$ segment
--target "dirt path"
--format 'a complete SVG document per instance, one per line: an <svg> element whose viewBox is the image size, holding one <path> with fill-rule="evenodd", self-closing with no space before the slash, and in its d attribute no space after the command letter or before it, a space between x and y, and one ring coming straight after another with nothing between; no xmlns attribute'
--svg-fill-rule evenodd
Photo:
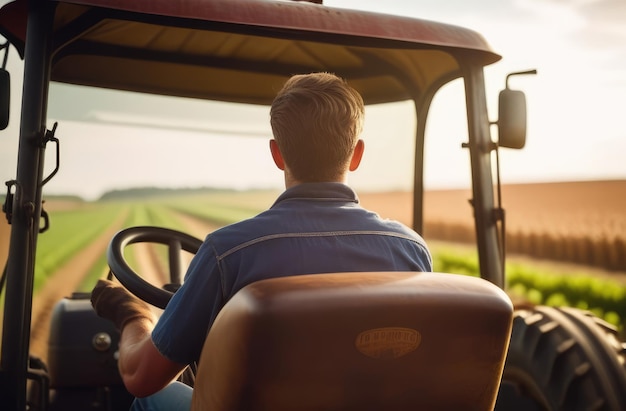
<svg viewBox="0 0 626 411"><path fill-rule="evenodd" d="M48 337L50 328L51 311L56 303L63 298L72 294L77 288L88 271L103 254L111 238L120 228L126 216L122 215L104 232L95 240L73 258L57 270L46 282L43 288L39 291L34 299L31 326L30 353L45 360L47 356Z"/></svg>
<svg viewBox="0 0 626 411"><path fill-rule="evenodd" d="M137 272L142 278L151 284L160 287L168 282L168 278L166 270L159 261L156 251L149 243L142 243L133 245L134 255L136 259L138 267Z"/></svg>
<svg viewBox="0 0 626 411"><path fill-rule="evenodd" d="M202 240L210 233L221 227L220 225L209 223L203 220L197 219L185 214L179 213L175 213L176 218L182 223L185 227L184 231L191 235L196 237Z"/></svg>
<svg viewBox="0 0 626 411"><path fill-rule="evenodd" d="M209 223L203 220L198 219L182 213L175 213L175 218L182 223L184 227L183 231L203 241L207 235L221 227L218 225ZM192 255L185 252L183 262L187 268L191 260Z"/></svg>
<svg viewBox="0 0 626 411"><path fill-rule="evenodd" d="M1 217L0 226L0 268L3 269L6 263L8 255L10 236L11 231L10 226L6 221L7 220Z"/></svg>

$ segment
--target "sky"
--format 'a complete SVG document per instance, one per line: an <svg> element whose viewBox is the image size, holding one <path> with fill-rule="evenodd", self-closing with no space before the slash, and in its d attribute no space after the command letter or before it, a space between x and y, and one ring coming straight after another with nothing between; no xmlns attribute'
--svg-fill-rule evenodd
<svg viewBox="0 0 626 411"><path fill-rule="evenodd" d="M626 179L626 115L626 1L620 0L324 0L327 6L359 9L410 16L463 26L479 32L503 59L485 69L490 119L496 120L498 91L504 87L506 73L537 68L538 75L511 79L511 86L526 93L528 108L527 146L521 150L501 149L500 159L502 183L569 181L601 179ZM81 110L80 105L70 104L87 91L54 85L50 93L53 103L62 103L48 113L50 125L58 119L57 137L61 138L61 169L44 191L51 194L77 194L92 200L110 189L143 186L185 187L220 186L244 189L254 187L282 188L282 175L272 164L267 142L271 135L266 109L252 108L236 109L229 105L205 105L188 102L180 110L183 115L210 113L203 121L187 120L185 130L178 130L181 122L173 122L163 114L169 106L157 97L147 104L127 99L122 106L103 91L92 96L98 107L79 116L69 116L67 110ZM366 151L361 168L350 177L350 183L360 190L410 189L411 185L413 123L410 104L403 103L366 111ZM459 146L467 127L450 120L463 116L464 107L457 100L463 85L458 82L447 87L436 97L429 120L437 137L426 141L426 189L467 187L470 179L468 153ZM21 62L13 50L8 65L12 78L12 111L10 127L0 133L0 181L15 179L21 83ZM48 148L47 169L52 169L54 145ZM185 141L186 152L181 151L180 141ZM110 126L101 125L108 120L114 120ZM153 124L150 129L136 124Z"/></svg>

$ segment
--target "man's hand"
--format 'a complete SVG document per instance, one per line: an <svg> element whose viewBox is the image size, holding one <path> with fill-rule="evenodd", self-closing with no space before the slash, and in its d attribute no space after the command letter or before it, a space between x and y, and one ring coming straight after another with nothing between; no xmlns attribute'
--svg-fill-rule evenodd
<svg viewBox="0 0 626 411"><path fill-rule="evenodd" d="M121 332L125 325L131 321L142 318L153 320L153 316L149 306L144 302L133 295L122 286L107 280L99 280L97 284L94 288L91 295L91 303L98 316L109 320L114 323L117 329Z"/></svg>

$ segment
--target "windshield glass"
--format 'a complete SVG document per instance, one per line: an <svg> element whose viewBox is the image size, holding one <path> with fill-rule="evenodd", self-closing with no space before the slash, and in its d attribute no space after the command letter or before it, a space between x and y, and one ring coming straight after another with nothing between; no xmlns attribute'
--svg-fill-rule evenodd
<svg viewBox="0 0 626 411"><path fill-rule="evenodd" d="M109 190L142 187L182 188L205 187L236 189L283 189L282 175L272 162L268 141L271 137L268 107L148 95L57 84L51 87L48 117L50 126L58 120L57 137L61 140L62 168L46 189L50 193L72 193L93 201ZM366 144L365 154L361 167L349 176L349 182L359 191L412 190L415 117L413 103L407 102L367 106L363 138Z"/></svg>

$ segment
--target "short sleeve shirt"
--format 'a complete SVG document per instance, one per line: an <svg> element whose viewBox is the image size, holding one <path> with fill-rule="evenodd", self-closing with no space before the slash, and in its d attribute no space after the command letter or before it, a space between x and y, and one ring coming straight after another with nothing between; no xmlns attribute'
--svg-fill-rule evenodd
<svg viewBox="0 0 626 411"><path fill-rule="evenodd" d="M356 195L350 187L341 183L305 183L290 188L282 193L270 209L252 218L222 228L208 235L187 270L184 283L171 300L152 333L153 343L165 357L182 365L198 360L207 334L219 311L236 292L248 284L264 279L296 275L341 272L409 271L432 272L432 258L424 241L415 231L396 221L384 219L360 206Z"/></svg>

